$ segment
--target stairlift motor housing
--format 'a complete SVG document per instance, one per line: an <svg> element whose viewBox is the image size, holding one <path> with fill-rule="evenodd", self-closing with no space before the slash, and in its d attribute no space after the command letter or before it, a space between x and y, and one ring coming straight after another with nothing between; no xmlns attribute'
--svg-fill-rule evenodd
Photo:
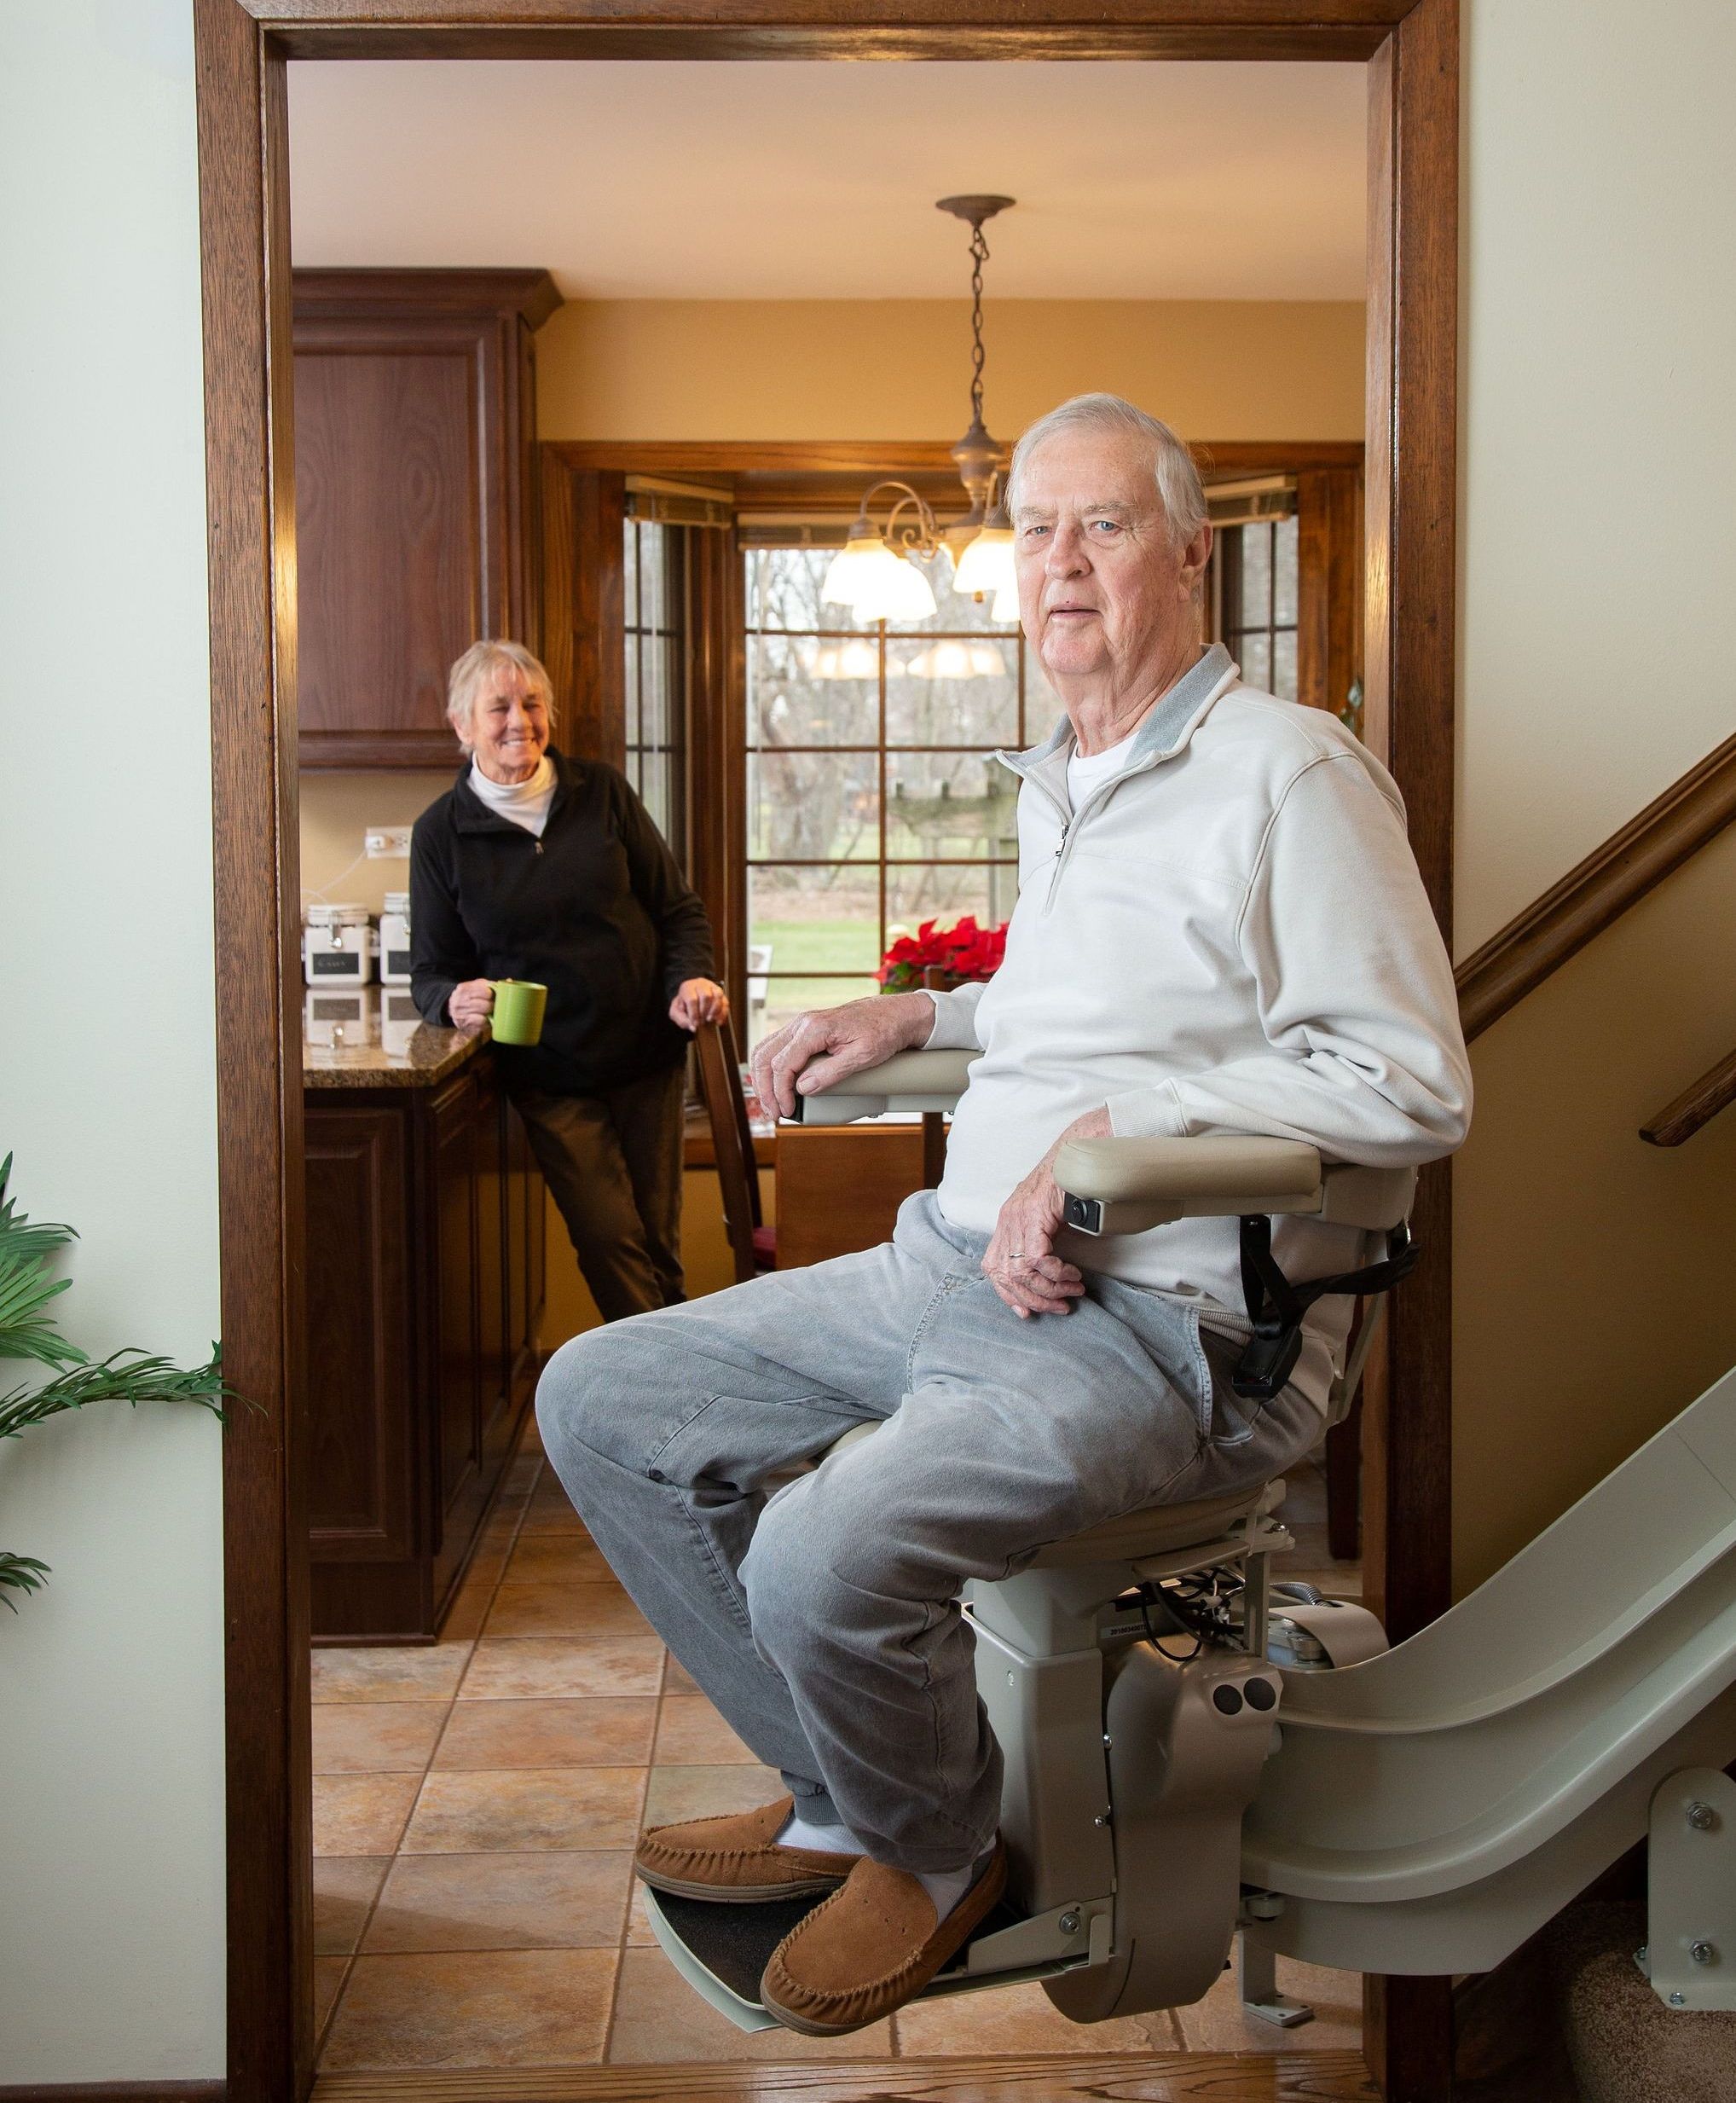
<svg viewBox="0 0 1736 2103"><path fill-rule="evenodd" d="M979 1689L1006 1758L1002 1817L1020 1919L989 1921L930 1992L1039 1978L1056 2007L1082 2023L1189 2003L1211 1988L1241 1926L1245 2000L1278 2023L1307 2018L1275 1990L1275 1953L1354 1970L1436 1974L1486 1970L1513 1949L1690 1790L1701 1839L1736 1822L1736 1785L1721 1795L1715 1771L1736 1758L1736 1374L1733 1372L1469 1598L1394 1650L1360 1608L1270 1594L1269 1559L1293 1544L1278 1518L1282 1483L1235 1498L1148 1509L1041 1550L1018 1576L966 1587ZM1408 1211L1415 1175L1322 1162L1316 1150L1282 1139L1079 1141L1056 1157L1071 1222L1086 1232L1136 1231L1192 1216L1301 1214L1392 1233ZM1660 1996L1672 2007L1736 2007L1736 1886L1716 1875L1728 1847L1681 1845L1688 1867L1652 1904L1670 1931L1650 1960ZM907 1052L799 1106L807 1123L949 1108L963 1088L969 1053ZM684 1938L651 1895L653 1930L688 1980L744 2028L773 2019L704 1961L704 1917L746 1909L699 1907ZM1184 1658L1152 1640L1152 1614L1201 1591L1236 1604ZM1334 1418L1348 1409L1374 1324L1366 1318L1331 1401Z"/></svg>

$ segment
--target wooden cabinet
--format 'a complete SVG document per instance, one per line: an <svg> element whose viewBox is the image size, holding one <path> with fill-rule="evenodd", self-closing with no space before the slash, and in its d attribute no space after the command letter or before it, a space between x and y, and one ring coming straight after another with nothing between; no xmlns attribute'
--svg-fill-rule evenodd
<svg viewBox="0 0 1736 2103"><path fill-rule="evenodd" d="M483 635L533 640L532 492L535 436L533 332L560 302L552 278L538 270L296 270L293 278L298 695L301 763L305 767L426 767L454 762L455 746L444 715L447 675L454 658Z"/></svg>
<svg viewBox="0 0 1736 2103"><path fill-rule="evenodd" d="M524 1134L485 1051L437 1086L308 1091L306 1099L307 1280L312 1629L316 1640L431 1641L466 1568L535 1388L544 1278L544 1190Z"/></svg>

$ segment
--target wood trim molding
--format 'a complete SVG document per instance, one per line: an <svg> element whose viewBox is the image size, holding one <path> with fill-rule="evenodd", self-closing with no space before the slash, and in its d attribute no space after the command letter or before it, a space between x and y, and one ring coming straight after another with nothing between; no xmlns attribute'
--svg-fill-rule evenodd
<svg viewBox="0 0 1736 2103"><path fill-rule="evenodd" d="M1686 1142L1736 1100L1736 1052L1731 1053L1652 1117L1641 1131L1640 1138L1655 1146L1671 1149Z"/></svg>
<svg viewBox="0 0 1736 2103"><path fill-rule="evenodd" d="M753 475L768 478L802 475L890 475L899 472L930 472L957 480L957 469L946 441L694 441L545 440L544 454L574 471L599 470L668 476ZM1218 473L1361 467L1366 449L1362 441L1195 441L1189 446L1203 472Z"/></svg>
<svg viewBox="0 0 1736 2103"><path fill-rule="evenodd" d="M1450 883L1457 96L1455 0L1045 0L1041 23L1008 20L1004 0L663 0L623 20L622 0L194 0L204 283L217 941L225 960L217 1017L223 1314L229 1376L248 1399L225 1440L229 2076L233 2103L299 2103L311 2080L308 1699L301 1284L301 1104L295 1046L296 716L285 65L288 57L975 59L1134 57L1372 61L1376 134L1392 209L1376 223L1369 332L1385 377L1370 400L1369 466L1386 469L1369 531L1382 571L1369 585L1370 663L1379 654L1390 761L1412 808L1419 860L1444 925ZM1389 1610L1402 1633L1445 1603L1450 1186L1426 1178L1420 1214L1432 1259L1395 1310L1397 1370L1382 1473ZM1376 2004L1364 2051L1389 2096L1437 2103L1450 2078L1437 1981L1402 1981ZM1250 2097L1368 2096L1354 2054L1193 2062L1207 2093L1230 2101L1245 2071ZM796 2068L680 2070L692 2093L806 2094L809 2103L886 2092L885 2068L810 2063ZM1176 2083L1177 2060L1033 2060L1019 2077L1033 2097L1065 2094L1073 2076ZM667 2094L668 2070L594 2070L622 2096ZM1271 466L1276 446L1212 448L1222 469ZM923 2069L937 2096L970 2065ZM838 472L871 470L859 446L839 448ZM436 2083L418 2072L396 2087L427 2095ZM472 2077L501 2096L518 2076Z"/></svg>
<svg viewBox="0 0 1736 2103"><path fill-rule="evenodd" d="M119 2082L78 2083L0 2084L0 2103L223 2103L228 2084L222 2079L205 2080Z"/></svg>
<svg viewBox="0 0 1736 2103"><path fill-rule="evenodd" d="M1326 2051L1289 2054L1172 2054L837 2061L757 2065L697 2064L560 2069L458 2070L335 2073L319 2077L311 2103L667 2103L676 2089L685 2103L981 2103L992 2094L997 2103L1079 2103L1113 2096L1160 2096L1167 2103L1374 2103L1375 2094L1357 2053Z"/></svg>
<svg viewBox="0 0 1736 2103"><path fill-rule="evenodd" d="M541 269L350 268L297 268L293 273L293 303L297 316L369 316L399 306L412 308L418 316L439 314L458 316L490 316L519 319L533 330L541 327L564 302L551 273Z"/></svg>
<svg viewBox="0 0 1736 2103"><path fill-rule="evenodd" d="M1461 1017L1467 1040L1477 1037L1736 819L1736 736L1733 734L1456 968Z"/></svg>

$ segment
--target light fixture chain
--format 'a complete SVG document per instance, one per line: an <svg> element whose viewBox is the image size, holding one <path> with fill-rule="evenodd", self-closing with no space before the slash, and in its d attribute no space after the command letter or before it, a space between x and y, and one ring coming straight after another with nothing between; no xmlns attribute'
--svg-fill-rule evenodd
<svg viewBox="0 0 1736 2103"><path fill-rule="evenodd" d="M983 264L988 259L989 251L981 222L973 225L970 251L972 260L971 287L972 293L973 376L971 390L973 422L981 424L983 407L983 375L986 354L982 330Z"/></svg>

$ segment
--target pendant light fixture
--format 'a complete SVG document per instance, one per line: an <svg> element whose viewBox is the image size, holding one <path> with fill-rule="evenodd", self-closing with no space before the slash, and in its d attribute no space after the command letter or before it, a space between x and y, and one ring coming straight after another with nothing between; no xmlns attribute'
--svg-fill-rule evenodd
<svg viewBox="0 0 1736 2103"><path fill-rule="evenodd" d="M1002 195L969 194L939 200L937 206L970 225L973 361L970 426L950 450L970 503L966 516L941 529L923 496L904 482L877 483L865 493L846 543L830 565L822 588L823 601L851 606L859 620L922 620L935 611L932 587L917 561L931 563L945 547L957 562L953 588L980 600L993 594L992 619L1017 618L1012 527L999 494L1001 449L983 424L982 266L990 254L982 226L1016 201ZM871 517L873 501L883 490L898 492L883 526Z"/></svg>

